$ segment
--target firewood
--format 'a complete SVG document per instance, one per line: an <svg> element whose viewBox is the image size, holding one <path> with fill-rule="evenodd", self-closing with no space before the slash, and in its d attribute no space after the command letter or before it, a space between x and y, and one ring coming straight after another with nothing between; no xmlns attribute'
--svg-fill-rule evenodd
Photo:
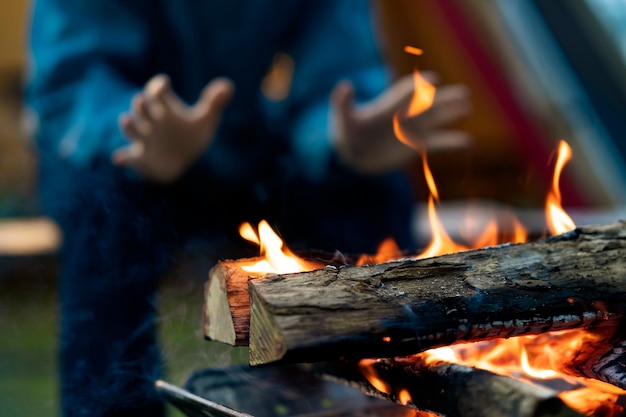
<svg viewBox="0 0 626 417"><path fill-rule="evenodd" d="M576 357L564 365L563 371L572 375L596 379L603 381L626 390L626 320L622 320L620 324L617 328L608 328L596 329L591 333L596 337L593 341L585 343L584 348L576 353Z"/></svg>
<svg viewBox="0 0 626 417"><path fill-rule="evenodd" d="M315 364L311 365L311 371L331 380L338 381L358 389L372 396L389 400L422 410L427 410L450 417L550 417L583 416L567 406L558 396L558 392L548 388L529 384L509 377L498 375L488 371L445 362L427 363L417 358L378 359L370 361L367 365L369 373L378 378L377 389L358 367L352 362L339 362Z"/></svg>
<svg viewBox="0 0 626 417"><path fill-rule="evenodd" d="M205 299L203 317L203 327L205 338L229 344L235 346L248 346L248 341L250 318L250 303L248 293L248 282L249 273L241 269L242 266L251 265L260 258L250 258L242 260L228 260L220 261L209 271L209 279L205 285Z"/></svg>
<svg viewBox="0 0 626 417"><path fill-rule="evenodd" d="M305 273L266 276L248 282L251 302L249 343L251 365L261 365L277 361L306 362L354 358L403 356L428 349L458 343L576 328L592 328L605 325L615 327L623 315L626 296L626 221L613 224L583 227L561 235L522 244L508 244L421 260L409 259L361 267L330 267Z"/></svg>
<svg viewBox="0 0 626 417"><path fill-rule="evenodd" d="M203 310L203 332L206 339L220 342L235 346L248 346L250 318L250 301L248 293L248 280L260 278L263 274L243 271L242 267L252 266L262 259L261 257L232 260L220 260L209 272L209 278L205 285L205 294ZM321 268L325 265L344 265L355 260L340 253L333 254L311 250L304 254L299 254L309 265Z"/></svg>

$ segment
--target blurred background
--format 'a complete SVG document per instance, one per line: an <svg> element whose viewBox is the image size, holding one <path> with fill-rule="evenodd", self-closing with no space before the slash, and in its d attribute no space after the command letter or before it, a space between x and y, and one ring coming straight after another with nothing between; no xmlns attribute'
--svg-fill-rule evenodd
<svg viewBox="0 0 626 417"><path fill-rule="evenodd" d="M441 196L441 214L453 235L456 223L469 214L513 210L529 229L539 235L544 228L543 203L551 184L554 162L553 154L560 139L568 141L574 153L561 178L562 203L577 224L605 223L626 217L626 2L622 0L437 0L374 1L383 53L399 76L417 69L437 71L443 83L464 83L471 89L474 113L457 127L470 131L474 140L471 149L430 155L429 162ZM25 124L21 94L25 70L28 11L28 0L5 0L0 13L0 414L13 416L54 415L57 409L55 366L56 302L55 252L61 239L54 225L40 214L36 196L36 165ZM184 269L173 273L162 282L162 340L172 383L181 384L187 374L195 368L245 360L245 352L212 345L202 340L200 326L202 291L198 283L186 278ZM409 169L419 201L424 204L428 196L420 165ZM421 234L427 227L422 203L416 205L416 230ZM402 52L405 44L421 48L425 53L419 57Z"/></svg>

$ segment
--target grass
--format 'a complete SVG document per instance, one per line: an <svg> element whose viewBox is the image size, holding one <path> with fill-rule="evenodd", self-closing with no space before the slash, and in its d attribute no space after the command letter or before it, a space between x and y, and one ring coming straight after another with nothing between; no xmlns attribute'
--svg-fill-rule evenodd
<svg viewBox="0 0 626 417"><path fill-rule="evenodd" d="M52 270L43 274L6 277L0 276L0 414L15 417L48 416L58 415L56 358L57 313L56 281ZM195 370L207 367L246 362L247 350L208 342L203 339L201 329L201 311L203 299L202 283L183 279L174 280L170 279L164 282L161 289L161 311L160 328L163 354L168 372L165 380L172 384L182 386L187 376ZM172 407L168 407L170 417L179 417L184 415Z"/></svg>

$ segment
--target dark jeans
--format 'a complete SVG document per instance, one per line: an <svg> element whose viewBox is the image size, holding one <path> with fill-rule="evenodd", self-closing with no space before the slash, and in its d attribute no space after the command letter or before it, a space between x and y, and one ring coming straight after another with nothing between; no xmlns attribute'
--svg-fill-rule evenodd
<svg viewBox="0 0 626 417"><path fill-rule="evenodd" d="M326 189L302 183L292 183L284 177L270 186L261 181L248 187L220 186L191 176L175 187L155 187L125 178L105 164L88 171L56 166L52 169L43 164L41 179L42 198L49 212L61 226L64 236L60 265L60 369L63 416L159 416L163 414L163 406L154 389L154 381L161 377L162 369L155 328L157 315L156 292L159 277L175 262L178 251L190 242L203 241L202 251L209 265L218 259L251 256L257 252L238 236L237 225L243 221L255 222L265 217L276 226L292 249L342 250L350 253L372 252L383 238L393 235L405 249L410 246L410 226L411 198L408 184L402 181L354 181L349 178L340 178Z"/></svg>

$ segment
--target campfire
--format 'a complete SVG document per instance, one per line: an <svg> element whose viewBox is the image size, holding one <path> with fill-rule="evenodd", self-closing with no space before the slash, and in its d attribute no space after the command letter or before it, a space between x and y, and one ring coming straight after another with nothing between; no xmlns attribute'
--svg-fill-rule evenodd
<svg viewBox="0 0 626 417"><path fill-rule="evenodd" d="M545 204L547 234L531 241L519 220L512 217L507 225L494 220L472 242L455 242L446 231L436 212L439 196L423 144L402 129L402 120L429 108L435 90L415 71L416 92L407 114L393 117L394 129L399 140L419 151L430 195L428 202L428 215L432 232L431 241L420 254L403 254L392 239L384 240L376 254L319 256L315 258L293 254L265 220L256 229L246 222L239 230L242 237L260 246L259 258L221 261L211 269L205 292L204 331L206 338L238 346L249 346L250 365L306 364L301 369L407 407L407 416L581 416L620 416L625 414L621 399L626 392L626 335L623 318L626 295L626 222L577 228L562 207L558 179L572 154L567 142L561 141L556 152L554 178ZM422 53L415 48L408 53Z"/></svg>
<svg viewBox="0 0 626 417"><path fill-rule="evenodd" d="M623 283L623 252L626 230L624 223L577 228L562 208L558 186L560 173L571 154L568 144L560 142L553 184L545 203L550 236L527 242L520 222L515 219L499 233L497 222L491 222L473 244L459 244L450 238L436 215L436 189L431 175L429 217L433 228L431 242L421 254L403 255L391 239L384 241L375 255L363 255L352 261L343 255L326 260L301 258L291 252L266 222L259 223L258 232L249 224L241 225L240 234L261 247L261 258L221 262L212 269L206 291L205 334L210 339L250 347L250 362L254 365L332 361L314 371L357 387L362 391L406 405L450 415L458 415L459 401L470 401L466 378L488 393L490 400L505 404L523 403L530 411L545 407L578 411L578 415L619 416L624 411L618 400L626 386L621 325L626 287ZM447 392L446 401L424 401L425 385ZM511 237L515 243L501 243L499 236ZM511 410L502 415L534 415ZM424 170L429 173L425 157Z"/></svg>

